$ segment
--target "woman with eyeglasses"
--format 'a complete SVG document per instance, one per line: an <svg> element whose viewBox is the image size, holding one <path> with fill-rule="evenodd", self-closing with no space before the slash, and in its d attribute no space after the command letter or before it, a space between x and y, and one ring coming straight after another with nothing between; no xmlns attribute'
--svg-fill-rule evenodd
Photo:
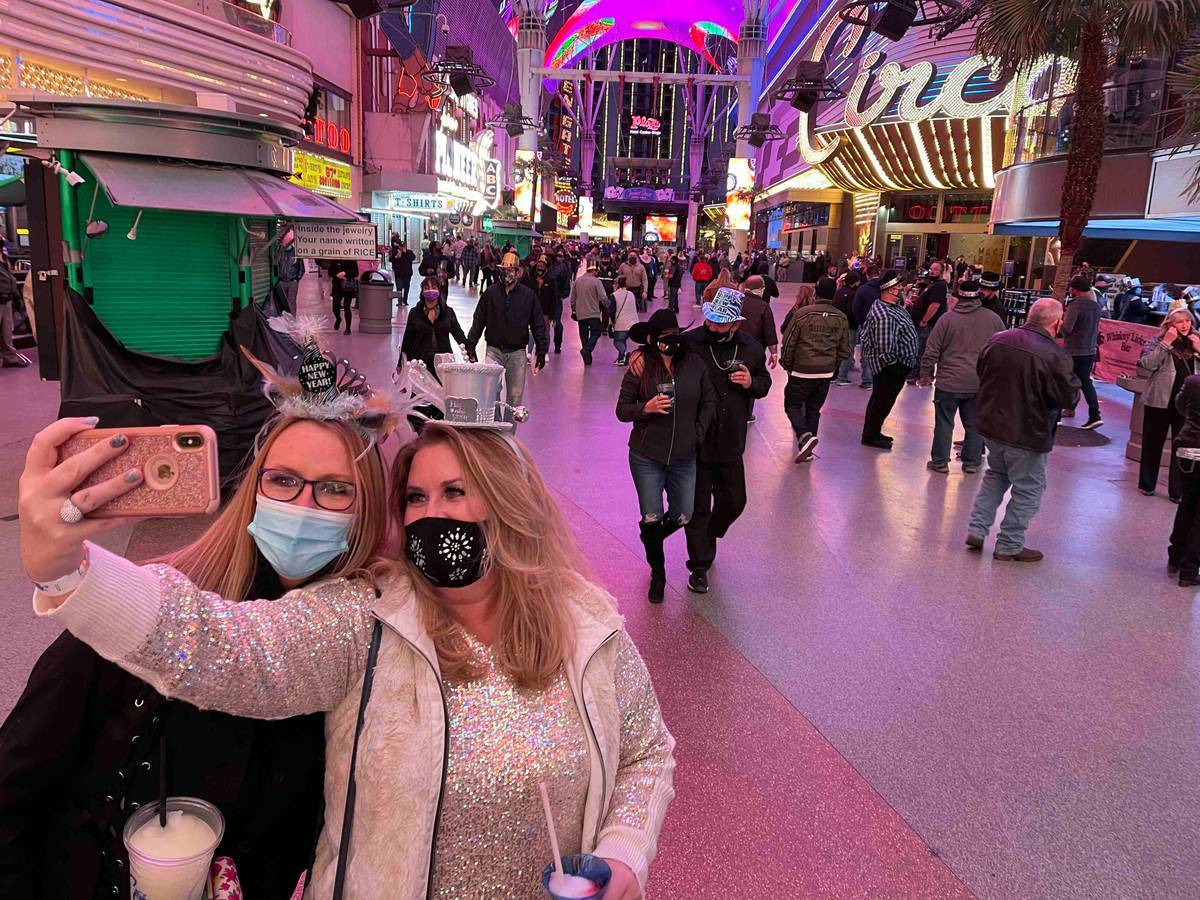
<svg viewBox="0 0 1200 900"><path fill-rule="evenodd" d="M22 478L22 559L31 578L51 578L85 552L91 563L76 586L35 595L35 610L55 617L96 648L174 697L265 719L326 710L327 805L307 894L310 900L430 897L439 900L533 900L545 896L540 877L549 860L540 786L546 786L564 854L589 853L611 873L605 900L640 900L673 789L674 741L663 722L651 680L611 596L591 582L564 517L527 451L508 435L432 421L396 455L390 499L404 548L375 586L357 578L326 578L271 603L237 604L200 590L172 568L140 568L50 523L79 471L55 471L35 457ZM42 452L79 426L69 419L37 437ZM103 446L89 464L121 451Z"/></svg>
<svg viewBox="0 0 1200 900"><path fill-rule="evenodd" d="M648 600L652 603L663 602L665 591L665 538L688 523L692 516L695 496L697 449L717 417L717 396L704 362L683 343L676 315L668 309L656 311L647 322L633 325L628 338L645 347L641 354L642 365L624 374L615 413L620 421L634 423L629 442L629 464L639 501L641 538L651 570ZM667 499L664 511L664 491Z"/></svg>
<svg viewBox="0 0 1200 900"><path fill-rule="evenodd" d="M167 794L200 797L218 806L227 828L216 855L232 857L246 897L289 898L312 860L322 817L325 743L324 716L315 714L262 722L171 700L65 631L38 660L20 699L0 730L0 897L90 899L129 895L128 865L121 834L126 820L140 805L158 800L160 749L165 746ZM233 600L274 599L314 581L349 578L370 568L387 529L385 471L380 452L351 423L284 416L263 439L244 479L209 527L193 543L160 559L165 584L186 585L190 599L208 591ZM56 466L58 446L93 422L66 418L41 431L28 452L21 505L23 522L39 531L42 551L54 546L42 567L75 569L84 541L120 519L58 522L57 504L38 500L71 488L71 461ZM125 445L115 440L88 453L119 455ZM86 514L99 502L95 493L85 502L82 492L73 496ZM291 623L291 637L302 640L307 624L299 617Z"/></svg>

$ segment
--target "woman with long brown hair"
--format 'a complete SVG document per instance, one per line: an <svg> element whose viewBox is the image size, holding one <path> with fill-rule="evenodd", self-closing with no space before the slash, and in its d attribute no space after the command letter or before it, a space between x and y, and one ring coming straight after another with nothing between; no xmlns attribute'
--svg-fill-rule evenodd
<svg viewBox="0 0 1200 900"><path fill-rule="evenodd" d="M89 898L130 894L122 830L127 816L159 795L160 747L167 751L166 783L171 796L200 796L222 810L228 827L216 854L233 858L243 890L248 896L289 897L312 859L321 814L324 743L324 717L313 714L270 723L212 711L172 699L102 657L66 631L40 657L19 700L0 732L0 896L33 898ZM237 601L256 598L272 600L316 578L342 578L369 569L386 531L384 466L379 452L348 422L284 417L265 435L239 486L208 529L193 543L157 561L192 592L208 592ZM81 429L76 420L63 420L41 434L30 451L30 470L41 470L54 458L53 442ZM314 520L319 530L301 543L292 539ZM281 639L299 635L299 623L280 632Z"/></svg>
<svg viewBox="0 0 1200 900"><path fill-rule="evenodd" d="M378 593L360 580L331 579L268 604L238 605L198 591L179 574L163 569L143 569L88 544L89 569L69 596L37 596L36 609L56 617L102 653L169 694L234 713L269 718L327 710L326 812L308 897L532 898L543 896L539 877L546 860L539 782L548 788L564 853L587 853L604 860L611 872L607 900L640 899L668 803L672 800L673 740L663 723L648 674L609 595L589 581L569 529L526 450L496 427L465 429L429 422L417 440L403 448L393 467L393 504L405 550ZM70 529L40 527L76 474L35 468L24 478L22 551L29 576L52 578L81 543ZM37 438L44 447L75 426L60 423Z"/></svg>

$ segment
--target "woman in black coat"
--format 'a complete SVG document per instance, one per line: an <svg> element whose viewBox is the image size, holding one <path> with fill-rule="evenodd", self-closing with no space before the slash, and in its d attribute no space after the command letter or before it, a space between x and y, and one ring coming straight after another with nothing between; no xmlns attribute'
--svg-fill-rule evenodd
<svg viewBox="0 0 1200 900"><path fill-rule="evenodd" d="M324 717L318 714L265 722L207 710L166 698L65 632L41 655L18 702L0 729L0 897L27 900L90 900L130 896L130 883L122 828L139 805L156 801L159 794L160 746L165 745L167 795L197 797L216 805L224 816L226 828L216 855L233 857L244 896L287 900L311 862L322 817L324 773ZM290 486L277 480L268 484L267 473L282 472L294 478L327 478L342 467L358 492L348 536L351 547L318 572L291 580L297 586L319 575L359 571L372 560L385 529L383 458L346 422L283 419L263 440L243 481L203 537L165 561L211 591L236 584L237 596L273 600L284 594L283 582L247 533L261 495L272 499ZM307 484L288 506L305 503Z"/></svg>
<svg viewBox="0 0 1200 900"><path fill-rule="evenodd" d="M652 572L648 597L651 603L663 602L665 586L664 539L691 519L694 507L697 450L718 415L718 398L703 360L691 353L681 337L676 315L668 309L660 309L646 322L633 325L628 338L646 346L642 353L645 364L638 375L632 368L624 375L616 408L617 419L634 424L629 441L629 465L639 500L641 537ZM667 498L666 511L663 502L664 490Z"/></svg>
<svg viewBox="0 0 1200 900"><path fill-rule="evenodd" d="M405 359L423 361L430 373L437 377L434 367L434 355L452 352L451 337L465 347L467 340L454 311L443 301L438 281L433 277L426 277L422 282L419 303L408 316L402 340L397 370L401 370Z"/></svg>

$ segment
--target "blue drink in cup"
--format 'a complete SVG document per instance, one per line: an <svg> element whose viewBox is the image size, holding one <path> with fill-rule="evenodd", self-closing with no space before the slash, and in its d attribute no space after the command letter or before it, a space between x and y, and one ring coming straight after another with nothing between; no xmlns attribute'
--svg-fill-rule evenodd
<svg viewBox="0 0 1200 900"><path fill-rule="evenodd" d="M611 868L603 859L587 854L563 856L561 861L564 874L591 881L595 888L592 893L568 892L556 893L557 884L551 888L551 878L555 873L554 863L548 864L542 874L542 883L552 900L573 900L580 897L602 900L612 876Z"/></svg>

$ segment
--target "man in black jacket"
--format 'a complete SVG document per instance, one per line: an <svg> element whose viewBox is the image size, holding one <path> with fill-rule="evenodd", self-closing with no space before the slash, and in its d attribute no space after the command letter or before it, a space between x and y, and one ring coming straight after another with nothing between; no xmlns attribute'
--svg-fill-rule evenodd
<svg viewBox="0 0 1200 900"><path fill-rule="evenodd" d="M749 337L740 333L742 293L724 287L703 308L704 324L684 334L691 349L705 361L718 398L718 417L698 450L696 496L692 518L685 527L689 556L689 590L704 594L708 589L707 572L715 559L717 542L744 510L747 498L743 460L752 401L767 396L772 381L766 367L764 347Z"/></svg>
<svg viewBox="0 0 1200 900"><path fill-rule="evenodd" d="M910 384L915 383L920 373L920 359L924 354L926 343L934 325L947 310L948 291L946 282L943 277L943 264L935 261L931 265L924 284L911 311L918 338L918 360L906 382Z"/></svg>
<svg viewBox="0 0 1200 900"><path fill-rule="evenodd" d="M560 254L550 251L547 255L547 278L554 286L556 298L555 314L553 318L553 336L554 350L556 354L561 353L563 334L562 316L565 299L570 296L572 285L572 279L566 263Z"/></svg>
<svg viewBox="0 0 1200 900"><path fill-rule="evenodd" d="M1080 382L1073 371L1073 360L1055 341L1063 322L1063 304L1049 297L1032 304L1025 326L995 334L979 356L978 370L980 382L974 428L985 438L988 465L971 514L966 543L971 550L981 550L994 523L996 512L1010 488L1012 493L993 553L995 560L1029 562L1042 560L1045 554L1025 546L1025 532L1038 509L1046 483L1046 467L1061 410L1072 408L1079 398Z"/></svg>
<svg viewBox="0 0 1200 900"><path fill-rule="evenodd" d="M487 358L505 367L507 403L510 407L521 406L528 362L527 343L532 332L536 350L536 372L545 367L548 349L548 338L544 315L537 295L520 282L520 265L516 254L510 251L503 259L501 267L501 282L492 285L481 297L476 307L467 341L468 351L475 362L476 347L481 336L486 336Z"/></svg>

